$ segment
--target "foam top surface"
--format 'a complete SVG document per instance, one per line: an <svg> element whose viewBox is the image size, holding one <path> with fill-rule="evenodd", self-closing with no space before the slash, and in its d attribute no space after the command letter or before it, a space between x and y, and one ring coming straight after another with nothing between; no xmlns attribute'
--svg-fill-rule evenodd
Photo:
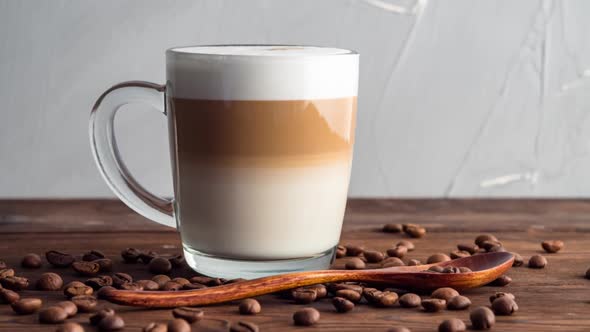
<svg viewBox="0 0 590 332"><path fill-rule="evenodd" d="M186 54L213 55L258 56L266 56L271 57L275 56L282 57L328 56L331 55L350 54L355 53L345 49L324 47L306 46L274 45L232 45L228 46L205 46L183 47L172 48L171 51Z"/></svg>

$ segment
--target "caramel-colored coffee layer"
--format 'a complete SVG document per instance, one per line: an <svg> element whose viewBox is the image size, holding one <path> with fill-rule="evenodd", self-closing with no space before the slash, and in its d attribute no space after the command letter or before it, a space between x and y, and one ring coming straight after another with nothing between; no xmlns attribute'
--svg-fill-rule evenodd
<svg viewBox="0 0 590 332"><path fill-rule="evenodd" d="M241 101L201 100L169 98L170 122L175 141L173 145L180 163L212 163L227 166L302 166L341 160L346 161L350 159L353 147L357 97L332 99L277 101Z"/></svg>

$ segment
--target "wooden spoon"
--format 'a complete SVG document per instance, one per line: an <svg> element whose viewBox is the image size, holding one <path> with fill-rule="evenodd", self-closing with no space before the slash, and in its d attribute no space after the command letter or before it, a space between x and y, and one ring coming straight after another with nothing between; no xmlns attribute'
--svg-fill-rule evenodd
<svg viewBox="0 0 590 332"><path fill-rule="evenodd" d="M414 266L404 266L379 269L357 270L325 270L291 273L271 276L208 288L183 291L151 291L107 290L100 295L107 300L115 303L133 306L160 308L186 306L201 306L226 302L319 283L351 281L386 284L394 287L422 290L429 290L444 287L451 287L457 289L473 288L484 285L496 279L507 271L512 265L514 257L510 252L495 252L493 253L481 254L440 263ZM465 273L440 273L425 271L433 265L463 267L469 267L473 272Z"/></svg>

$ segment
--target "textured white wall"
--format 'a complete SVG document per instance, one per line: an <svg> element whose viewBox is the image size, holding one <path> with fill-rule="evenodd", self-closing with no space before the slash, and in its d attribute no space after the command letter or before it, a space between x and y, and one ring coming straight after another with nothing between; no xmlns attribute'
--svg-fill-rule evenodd
<svg viewBox="0 0 590 332"><path fill-rule="evenodd" d="M164 82L164 49L176 45L226 43L280 43L324 45L355 49L361 53L360 105L350 196L590 196L590 89L590 1L493 1L396 1L392 0L218 1L20 1L0 0L0 197L88 197L112 195L98 174L90 154L87 130L88 113L96 97L109 86L122 80L139 79ZM134 106L119 116L117 127L124 156L139 179L159 193L171 193L165 117Z"/></svg>

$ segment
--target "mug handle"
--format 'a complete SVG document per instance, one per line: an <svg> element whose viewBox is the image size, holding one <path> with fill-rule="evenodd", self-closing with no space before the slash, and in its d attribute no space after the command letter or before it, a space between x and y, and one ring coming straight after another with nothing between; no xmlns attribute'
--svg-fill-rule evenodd
<svg viewBox="0 0 590 332"><path fill-rule="evenodd" d="M113 125L116 112L124 105L134 103L141 103L149 105L166 115L164 104L165 98L164 94L166 86L143 81L127 81L113 86L103 93L96 102L91 112L89 125L91 146L93 155L101 174L113 192L128 206L143 216L166 226L177 227L173 214L173 205L172 200L162 198L149 192L134 179L121 159L115 138Z"/></svg>

